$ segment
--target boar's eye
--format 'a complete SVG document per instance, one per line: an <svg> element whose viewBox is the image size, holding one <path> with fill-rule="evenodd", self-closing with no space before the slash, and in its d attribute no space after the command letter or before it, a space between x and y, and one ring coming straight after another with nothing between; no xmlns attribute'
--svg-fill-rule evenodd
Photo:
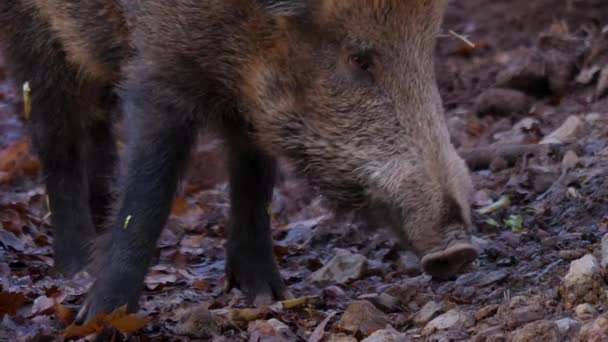
<svg viewBox="0 0 608 342"><path fill-rule="evenodd" d="M350 55L349 60L350 64L360 70L365 71L369 71L373 64L373 60L372 55L370 52L364 51L366 52L360 52L353 54Z"/></svg>

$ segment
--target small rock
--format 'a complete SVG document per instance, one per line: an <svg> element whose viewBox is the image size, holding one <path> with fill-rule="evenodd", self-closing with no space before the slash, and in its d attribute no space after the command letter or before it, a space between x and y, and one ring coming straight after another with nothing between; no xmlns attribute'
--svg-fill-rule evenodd
<svg viewBox="0 0 608 342"><path fill-rule="evenodd" d="M333 334L329 336L330 337L325 340L327 342L357 342L357 339L354 337L341 333L339 334Z"/></svg>
<svg viewBox="0 0 608 342"><path fill-rule="evenodd" d="M363 295L358 298L362 300L367 300L374 304L378 308L384 312L389 313L397 311L399 308L400 300L390 295L385 293L375 294Z"/></svg>
<svg viewBox="0 0 608 342"><path fill-rule="evenodd" d="M361 342L406 342L412 340L404 334L399 332L392 328L387 328L389 329L378 330L368 337L362 340Z"/></svg>
<svg viewBox="0 0 608 342"><path fill-rule="evenodd" d="M527 49L521 49L516 52L516 56L512 57L513 62L506 66L497 76L497 85L503 87L520 90L526 93L537 95L538 94L547 94L549 86L546 74L545 62L541 54Z"/></svg>
<svg viewBox="0 0 608 342"><path fill-rule="evenodd" d="M574 142L578 137L582 129L583 121L578 116L569 116L561 126L550 134L541 140L540 144L561 144Z"/></svg>
<svg viewBox="0 0 608 342"><path fill-rule="evenodd" d="M213 338L220 335L221 330L216 317L208 310L209 304L205 303L197 306L181 318L180 322L175 329L175 334L186 336L203 339Z"/></svg>
<svg viewBox="0 0 608 342"><path fill-rule="evenodd" d="M600 316L593 321L583 325L580 331L579 340L587 342L597 342L608 341L608 318L605 316Z"/></svg>
<svg viewBox="0 0 608 342"><path fill-rule="evenodd" d="M528 304L532 301L528 298L520 296L517 296L512 298L509 304L500 306L497 311L497 316L499 320L503 321L506 327L510 329L513 329L527 323L542 319L545 313L543 306L537 303Z"/></svg>
<svg viewBox="0 0 608 342"><path fill-rule="evenodd" d="M601 70L598 82L597 81L596 92L596 98L600 98L608 94L608 65Z"/></svg>
<svg viewBox="0 0 608 342"><path fill-rule="evenodd" d="M430 335L437 331L442 330L447 330L459 328L465 328L469 327L473 325L473 318L467 314L457 309L454 309L449 311L444 314L437 317L429 322L422 331L422 334L426 336Z"/></svg>
<svg viewBox="0 0 608 342"><path fill-rule="evenodd" d="M364 256L358 254L354 254L347 250L341 249L337 249L334 257L323 267L312 274L312 281L319 284L329 284L333 283L342 284L346 284L354 280L360 279L363 275L367 268L368 262Z"/></svg>
<svg viewBox="0 0 608 342"><path fill-rule="evenodd" d="M492 171L492 173L497 173L504 170L508 168L509 165L506 159L499 156L492 160L489 166L490 171Z"/></svg>
<svg viewBox="0 0 608 342"><path fill-rule="evenodd" d="M534 342L538 341L549 342L557 342L561 341L558 327L553 321L539 320L525 325L513 332L511 336L508 340L510 342Z"/></svg>
<svg viewBox="0 0 608 342"><path fill-rule="evenodd" d="M475 112L484 115L490 115L503 116L512 115L516 113L525 113L530 109L532 101L526 94L517 90L498 88L491 88L480 94L474 101L474 108Z"/></svg>
<svg viewBox="0 0 608 342"><path fill-rule="evenodd" d="M494 326L482 330L476 335L474 337L473 342L506 342L506 334L501 326Z"/></svg>
<svg viewBox="0 0 608 342"><path fill-rule="evenodd" d="M588 254L581 258L571 262L569 271L560 285L559 292L564 304L565 309L569 310L579 303L585 303L595 304L603 300L606 296L603 287L603 281L600 274L600 268L595 256Z"/></svg>
<svg viewBox="0 0 608 342"><path fill-rule="evenodd" d="M563 319L556 320L555 323L560 333L563 337L570 336L574 336L580 330L581 324L577 321L571 318L561 318Z"/></svg>
<svg viewBox="0 0 608 342"><path fill-rule="evenodd" d="M608 267L608 233L603 236L603 237L601 241L601 246L602 254L601 261L601 265L604 269Z"/></svg>
<svg viewBox="0 0 608 342"><path fill-rule="evenodd" d="M563 155L561 166L562 164L562 169L567 170L569 170L575 168L579 163L580 158L578 156L575 151L569 150Z"/></svg>
<svg viewBox="0 0 608 342"><path fill-rule="evenodd" d="M412 276L416 276L421 274L422 272L419 258L412 252L405 252L400 255L398 267L407 275Z"/></svg>
<svg viewBox="0 0 608 342"><path fill-rule="evenodd" d="M475 317L476 321L480 321L492 316L496 315L497 311L500 306L499 304L493 304L484 307L480 309L476 312Z"/></svg>
<svg viewBox="0 0 608 342"><path fill-rule="evenodd" d="M576 305L575 312L578 319L583 321L588 320L593 318L597 315L597 311L589 304L587 303Z"/></svg>
<svg viewBox="0 0 608 342"><path fill-rule="evenodd" d="M578 259L584 256L587 252L585 249L577 249L573 250L560 250L558 253L558 257L562 259L570 261Z"/></svg>
<svg viewBox="0 0 608 342"><path fill-rule="evenodd" d="M257 320L259 321L250 322L248 329L250 335L249 340L251 342L293 342L297 341L297 337L290 329L287 325L275 319L271 319L267 321Z"/></svg>
<svg viewBox="0 0 608 342"><path fill-rule="evenodd" d="M367 301L357 301L350 304L345 311L338 323L338 329L354 334L360 334L364 336L369 336L374 332L386 328L390 323L388 317L371 303Z"/></svg>
<svg viewBox="0 0 608 342"><path fill-rule="evenodd" d="M436 316L441 313L445 310L445 305L441 302L429 301L423 306L414 319L415 323L422 325L426 324L430 321Z"/></svg>

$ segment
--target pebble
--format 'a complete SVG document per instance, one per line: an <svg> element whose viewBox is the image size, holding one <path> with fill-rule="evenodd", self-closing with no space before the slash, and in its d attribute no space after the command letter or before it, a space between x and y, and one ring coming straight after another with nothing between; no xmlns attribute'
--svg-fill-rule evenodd
<svg viewBox="0 0 608 342"><path fill-rule="evenodd" d="M579 320L585 321L593 318L597 315L597 311L591 305L587 303L583 303L576 306L575 311L576 315Z"/></svg>
<svg viewBox="0 0 608 342"><path fill-rule="evenodd" d="M600 273L600 268L596 258L592 254L588 254L583 257L571 262L568 274L564 278L559 288L559 292L564 304L565 309L569 310L573 308L578 304L583 303L595 304L605 299L606 295L603 289L604 285Z"/></svg>
<svg viewBox="0 0 608 342"><path fill-rule="evenodd" d="M416 276L421 274L422 272L419 258L412 252L406 252L400 255L398 266L402 272L403 271L406 275L412 276Z"/></svg>
<svg viewBox="0 0 608 342"><path fill-rule="evenodd" d="M293 342L297 341L297 337L286 324L276 319L271 319L267 321L260 320L249 323L248 331L250 335L249 341L262 342Z"/></svg>
<svg viewBox="0 0 608 342"><path fill-rule="evenodd" d="M518 113L526 113L531 107L532 102L530 97L520 91L511 89L499 88L490 88L479 95L474 102L474 108L475 112L484 115L506 116Z"/></svg>
<svg viewBox="0 0 608 342"><path fill-rule="evenodd" d="M473 342L506 342L506 335L502 327L503 326L493 326L482 330L477 334L473 337Z"/></svg>
<svg viewBox="0 0 608 342"><path fill-rule="evenodd" d="M543 318L545 313L543 306L537 303L530 303L532 299L521 296L517 296L512 298L509 304L500 306L497 311L497 317L504 323L507 328L512 329L516 328L524 324L539 320Z"/></svg>
<svg viewBox="0 0 608 342"><path fill-rule="evenodd" d="M484 307L480 309L476 312L475 317L476 321L480 321L492 316L496 315L497 311L500 306L499 304L493 304Z"/></svg>
<svg viewBox="0 0 608 342"><path fill-rule="evenodd" d="M359 333L367 337L376 331L383 329L390 325L390 322L387 316L368 301L357 301L350 304L345 311L338 323L338 327L340 330L348 332L355 335Z"/></svg>
<svg viewBox="0 0 608 342"><path fill-rule="evenodd" d="M561 318L563 319L556 320L555 323L558 328L560 335L565 336L572 336L577 333L580 329L581 325L579 322L574 319L570 318Z"/></svg>
<svg viewBox="0 0 608 342"><path fill-rule="evenodd" d="M608 319L605 315L599 317L592 321L582 326L580 331L579 340L587 342L599 342L608 341Z"/></svg>
<svg viewBox="0 0 608 342"><path fill-rule="evenodd" d="M415 323L423 325L428 323L430 321L436 316L441 313L445 311L445 305L441 302L429 301L423 306L414 319Z"/></svg>
<svg viewBox="0 0 608 342"><path fill-rule="evenodd" d="M572 115L568 117L560 127L541 140L539 144L560 144L571 143L575 141L580 133L582 129L583 124L583 120L577 116Z"/></svg>
<svg viewBox="0 0 608 342"><path fill-rule="evenodd" d="M391 313L397 311L399 308L400 300L390 295L385 293L379 294L369 294L360 296L359 299L363 300L367 300L374 304L379 309L386 313Z"/></svg>
<svg viewBox="0 0 608 342"><path fill-rule="evenodd" d="M561 342L558 326L553 321L543 320L539 320L528 324L527 324L513 332L508 341L511 342L535 342L539 341L548 342Z"/></svg>
<svg viewBox="0 0 608 342"><path fill-rule="evenodd" d="M601 241L601 254L602 252L601 261L601 267L606 268L608 268L608 233L603 236L603 237Z"/></svg>
<svg viewBox="0 0 608 342"><path fill-rule="evenodd" d="M453 309L437 317L432 320L426 325L422 331L422 334L426 336L430 335L437 331L444 330L448 330L458 328L467 328L473 325L473 317L457 309Z"/></svg>
<svg viewBox="0 0 608 342"><path fill-rule="evenodd" d="M354 254L347 250L341 249L336 249L336 254L327 264L320 269L314 272L311 277L312 281L319 284L346 284L354 280L360 279L367 269L368 261L364 256L358 254Z"/></svg>
<svg viewBox="0 0 608 342"><path fill-rule="evenodd" d="M405 342L413 340L404 334L399 332L392 328L387 328L389 329L378 330L368 337L362 340L361 342Z"/></svg>
<svg viewBox="0 0 608 342"><path fill-rule="evenodd" d="M357 339L354 337L341 333L339 334L334 334L330 335L326 340L323 341L330 342L357 342Z"/></svg>

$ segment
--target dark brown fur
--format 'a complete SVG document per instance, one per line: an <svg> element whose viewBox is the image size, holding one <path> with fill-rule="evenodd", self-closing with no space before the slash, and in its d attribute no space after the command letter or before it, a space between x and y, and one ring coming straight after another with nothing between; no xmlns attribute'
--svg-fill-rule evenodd
<svg viewBox="0 0 608 342"><path fill-rule="evenodd" d="M469 179L466 168L450 143L433 72L434 41L443 14L444 0L191 0L169 1L147 0L17 0L0 3L0 37L18 80L30 82L33 90L32 137L43 161L56 231L55 246L57 270L69 275L82 267L86 259L86 245L94 234L94 223L105 217L110 198L106 179L112 176L115 152L110 119L116 96L120 99L130 133L129 144L119 179L117 209L110 221L111 231L100 262L104 266L82 312L89 316L127 303L134 310L155 244L168 215L176 185L198 128L212 124L225 132L230 150L232 219L227 246L230 285L242 287L250 297L282 296L286 291L273 258L266 206L271 199L276 156L285 156L334 203L351 208L381 207L397 230L423 258L424 269L436 275L452 275L476 255L470 246Z"/></svg>

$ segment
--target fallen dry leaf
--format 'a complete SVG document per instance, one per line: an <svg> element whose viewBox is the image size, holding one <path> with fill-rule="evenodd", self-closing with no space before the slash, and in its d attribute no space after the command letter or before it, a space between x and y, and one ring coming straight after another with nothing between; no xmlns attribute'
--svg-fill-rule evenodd
<svg viewBox="0 0 608 342"><path fill-rule="evenodd" d="M3 314L15 315L16 311L24 305L26 301L26 297L21 293L10 292L6 292L2 291L0 294L0 316L5 315Z"/></svg>
<svg viewBox="0 0 608 342"><path fill-rule="evenodd" d="M128 314L125 306L121 307L107 315L102 313L97 315L96 317L82 325L75 325L73 324L64 329L63 336L67 338L83 338L92 334L101 333L106 328L114 328L123 333L127 334L132 333L142 328L148 323L148 319L136 314Z"/></svg>

